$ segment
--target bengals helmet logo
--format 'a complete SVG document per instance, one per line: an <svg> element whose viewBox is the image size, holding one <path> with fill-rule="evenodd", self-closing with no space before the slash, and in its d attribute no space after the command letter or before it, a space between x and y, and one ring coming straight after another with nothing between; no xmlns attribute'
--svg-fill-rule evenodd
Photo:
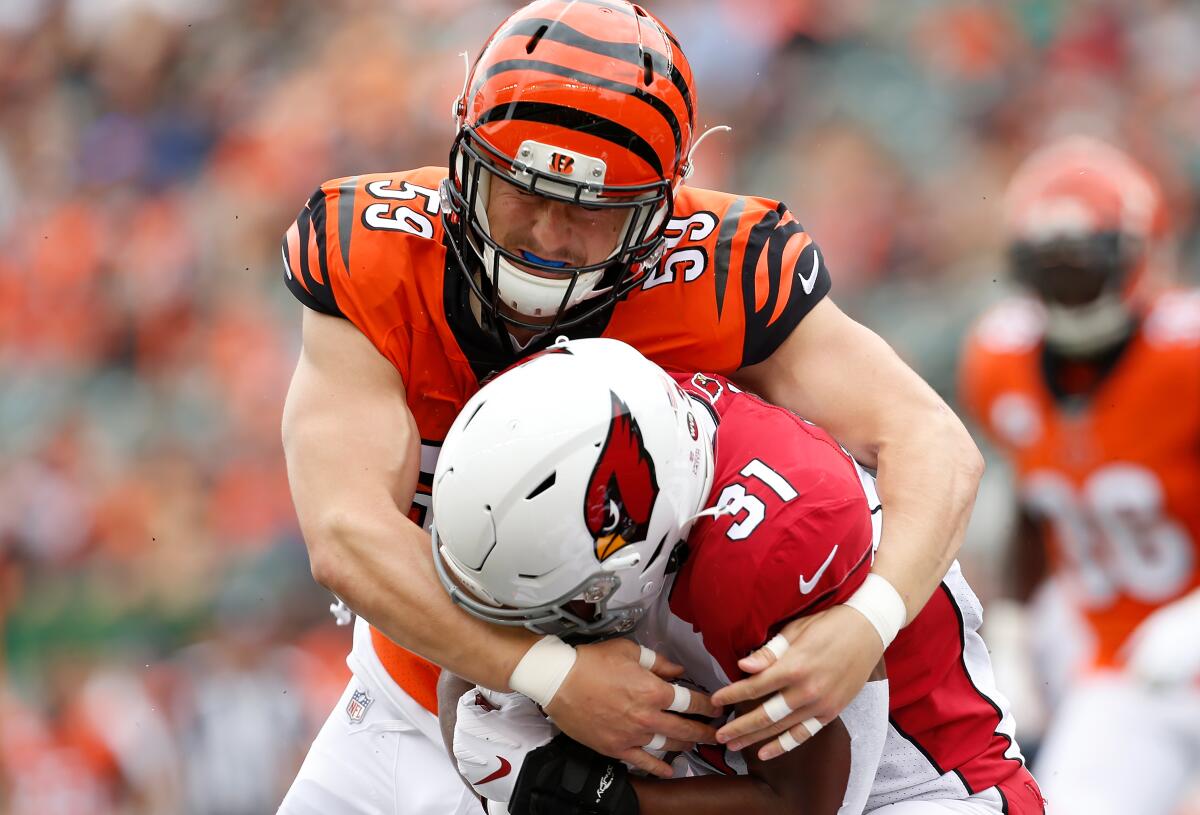
<svg viewBox="0 0 1200 815"><path fill-rule="evenodd" d="M573 157L562 153L554 152L549 155L549 168L560 174L567 175L571 174L575 161Z"/></svg>
<svg viewBox="0 0 1200 815"><path fill-rule="evenodd" d="M648 533L650 515L659 491L652 459L644 445L641 431L626 405L612 392L612 416L608 434L588 483L584 511L587 528L594 539L597 559L602 561L629 544L644 540Z"/></svg>

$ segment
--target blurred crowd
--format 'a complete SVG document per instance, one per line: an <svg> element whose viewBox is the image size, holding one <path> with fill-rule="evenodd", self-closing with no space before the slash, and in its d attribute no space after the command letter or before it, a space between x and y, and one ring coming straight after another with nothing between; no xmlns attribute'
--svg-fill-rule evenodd
<svg viewBox="0 0 1200 815"><path fill-rule="evenodd" d="M325 612L330 599L312 582L290 503L279 439L280 409L298 347L299 306L280 283L279 238L314 187L327 177L444 163L452 134L449 107L463 80L463 51L476 52L496 22L519 3L480 0L6 0L0 4L0 655L0 812L42 815L108 813L247 813L272 811L347 676L342 660L350 638ZM695 183L785 200L825 250L839 303L884 334L943 394L952 395L955 346L969 320L1006 288L999 219L1002 189L1017 161L1051 135L1085 131L1122 145L1159 174L1169 196L1182 276L1200 261L1196 206L1200 177L1200 6L1185 0L887 0L663 0L649 4L675 31L696 68L702 126L735 125L700 148ZM1000 520L983 507L975 538L998 540Z"/></svg>

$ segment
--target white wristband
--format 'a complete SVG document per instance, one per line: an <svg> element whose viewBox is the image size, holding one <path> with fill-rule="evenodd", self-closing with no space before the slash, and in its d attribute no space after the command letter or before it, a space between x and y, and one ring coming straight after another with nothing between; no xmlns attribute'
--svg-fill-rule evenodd
<svg viewBox="0 0 1200 815"><path fill-rule="evenodd" d="M509 682L511 688L536 702L544 708L548 707L576 660L576 650L555 636L547 635L532 646L522 658L512 673Z"/></svg>
<svg viewBox="0 0 1200 815"><path fill-rule="evenodd" d="M855 593L844 604L862 613L875 629L882 640L885 649L890 645L907 620L907 610L901 596L887 579L872 572Z"/></svg>

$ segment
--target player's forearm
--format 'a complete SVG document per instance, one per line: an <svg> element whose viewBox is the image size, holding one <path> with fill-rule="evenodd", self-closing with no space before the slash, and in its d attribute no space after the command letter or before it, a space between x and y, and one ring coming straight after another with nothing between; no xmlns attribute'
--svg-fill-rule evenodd
<svg viewBox="0 0 1200 815"><path fill-rule="evenodd" d="M885 519L873 571L889 580L905 602L909 622L919 613L942 579L960 549L983 470L983 460L968 433L948 407L941 405L940 410L919 412L903 431L898 430L878 448L878 489Z"/></svg>
<svg viewBox="0 0 1200 815"><path fill-rule="evenodd" d="M342 512L314 530L306 530L315 578L396 643L475 683L506 691L508 679L523 654L537 639L530 631L493 627L473 618L453 604L434 572L429 535L406 519L397 509L381 508L373 512Z"/></svg>
<svg viewBox="0 0 1200 815"><path fill-rule="evenodd" d="M850 319L827 298L816 305L784 343L766 361L739 371L738 380L770 401L786 407L824 427L861 462L878 470L878 490L884 506L883 538L873 571L888 579L902 596L910 621L930 597L960 548L984 462L966 429L942 399L875 333Z"/></svg>

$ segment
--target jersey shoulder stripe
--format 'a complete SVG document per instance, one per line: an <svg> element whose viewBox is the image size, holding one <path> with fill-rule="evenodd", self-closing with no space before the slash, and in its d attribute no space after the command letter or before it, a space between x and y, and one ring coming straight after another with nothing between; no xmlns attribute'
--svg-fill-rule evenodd
<svg viewBox="0 0 1200 815"><path fill-rule="evenodd" d="M342 316L330 285L326 229L326 194L324 188L319 188L310 197L293 223L285 233L282 248L285 282L288 288L304 305L317 311L335 316Z"/></svg>
<svg viewBox="0 0 1200 815"><path fill-rule="evenodd" d="M403 371L411 349L412 332L437 332L447 251L442 241L439 190L445 168L428 167L415 170L352 176L324 182L312 195L284 236L282 253L286 286L302 304L319 312L348 319L390 360Z"/></svg>
<svg viewBox="0 0 1200 815"><path fill-rule="evenodd" d="M670 365L683 369L701 367L727 374L770 357L797 324L830 290L829 274L816 244L783 204L771 199L684 186L679 192L666 231L667 252L660 266L651 272L641 289L653 296L641 302L647 307L660 308L674 315L683 315L681 334L672 339ZM690 353L698 350L695 326L706 326L705 336L714 340L700 354Z"/></svg>
<svg viewBox="0 0 1200 815"><path fill-rule="evenodd" d="M763 362L785 340L800 321L830 290L831 282L821 254L816 245L783 203L761 217L750 229L741 271L747 340L744 348L742 366Z"/></svg>

